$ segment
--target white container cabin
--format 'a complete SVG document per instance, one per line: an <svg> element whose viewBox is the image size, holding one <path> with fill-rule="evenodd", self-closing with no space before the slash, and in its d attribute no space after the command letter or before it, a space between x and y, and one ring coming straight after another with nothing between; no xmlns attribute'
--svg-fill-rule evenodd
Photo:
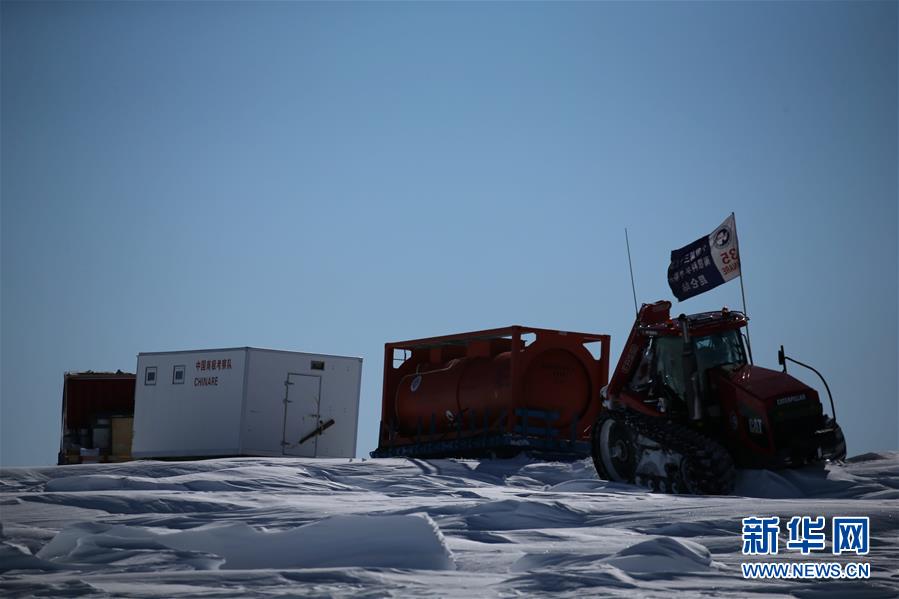
<svg viewBox="0 0 899 599"><path fill-rule="evenodd" d="M227 456L355 457L356 446L362 358L242 347L238 348L146 353L138 354L132 453L133 458L185 458Z"/></svg>

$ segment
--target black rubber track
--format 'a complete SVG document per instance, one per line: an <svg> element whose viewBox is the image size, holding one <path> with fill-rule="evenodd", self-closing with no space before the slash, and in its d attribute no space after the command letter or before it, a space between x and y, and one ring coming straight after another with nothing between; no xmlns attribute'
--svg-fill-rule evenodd
<svg viewBox="0 0 899 599"><path fill-rule="evenodd" d="M592 446L594 464L600 477L608 479L608 475L602 467L598 437L601 421L611 418L626 426L632 431L634 438L642 437L658 443L669 454L678 454L682 457L680 468L670 468L665 476L642 476L640 482L654 491L660 491L704 495L725 495L733 492L736 474L733 460L725 448L715 441L684 425L669 421L663 418L646 416L631 410L606 410L601 415L593 429L594 436ZM631 484L636 484L637 480L628 480Z"/></svg>

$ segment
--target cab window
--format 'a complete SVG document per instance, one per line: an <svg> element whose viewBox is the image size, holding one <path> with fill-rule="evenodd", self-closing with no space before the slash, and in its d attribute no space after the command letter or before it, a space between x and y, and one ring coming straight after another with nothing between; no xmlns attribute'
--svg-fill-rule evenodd
<svg viewBox="0 0 899 599"><path fill-rule="evenodd" d="M679 398L683 399L685 395L685 387L683 377L683 340L679 337L664 337L656 339L655 374L656 382Z"/></svg>

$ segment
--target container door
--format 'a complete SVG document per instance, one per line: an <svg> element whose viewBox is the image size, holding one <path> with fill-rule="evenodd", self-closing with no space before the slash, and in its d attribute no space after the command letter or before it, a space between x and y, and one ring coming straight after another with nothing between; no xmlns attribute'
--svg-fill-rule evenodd
<svg viewBox="0 0 899 599"><path fill-rule="evenodd" d="M313 434L320 425L320 398L321 380L318 376L289 373L286 378L285 385L284 435L282 440L283 454L288 455L307 457L315 457L317 452L318 435Z"/></svg>

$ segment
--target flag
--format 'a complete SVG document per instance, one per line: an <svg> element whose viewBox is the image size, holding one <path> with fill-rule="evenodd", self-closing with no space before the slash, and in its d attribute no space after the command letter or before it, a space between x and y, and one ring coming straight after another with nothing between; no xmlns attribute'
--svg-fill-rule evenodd
<svg viewBox="0 0 899 599"><path fill-rule="evenodd" d="M726 220L709 235L701 238L677 250L671 251L671 260L668 270L668 284L679 302L714 288L740 275L740 258L733 212Z"/></svg>

